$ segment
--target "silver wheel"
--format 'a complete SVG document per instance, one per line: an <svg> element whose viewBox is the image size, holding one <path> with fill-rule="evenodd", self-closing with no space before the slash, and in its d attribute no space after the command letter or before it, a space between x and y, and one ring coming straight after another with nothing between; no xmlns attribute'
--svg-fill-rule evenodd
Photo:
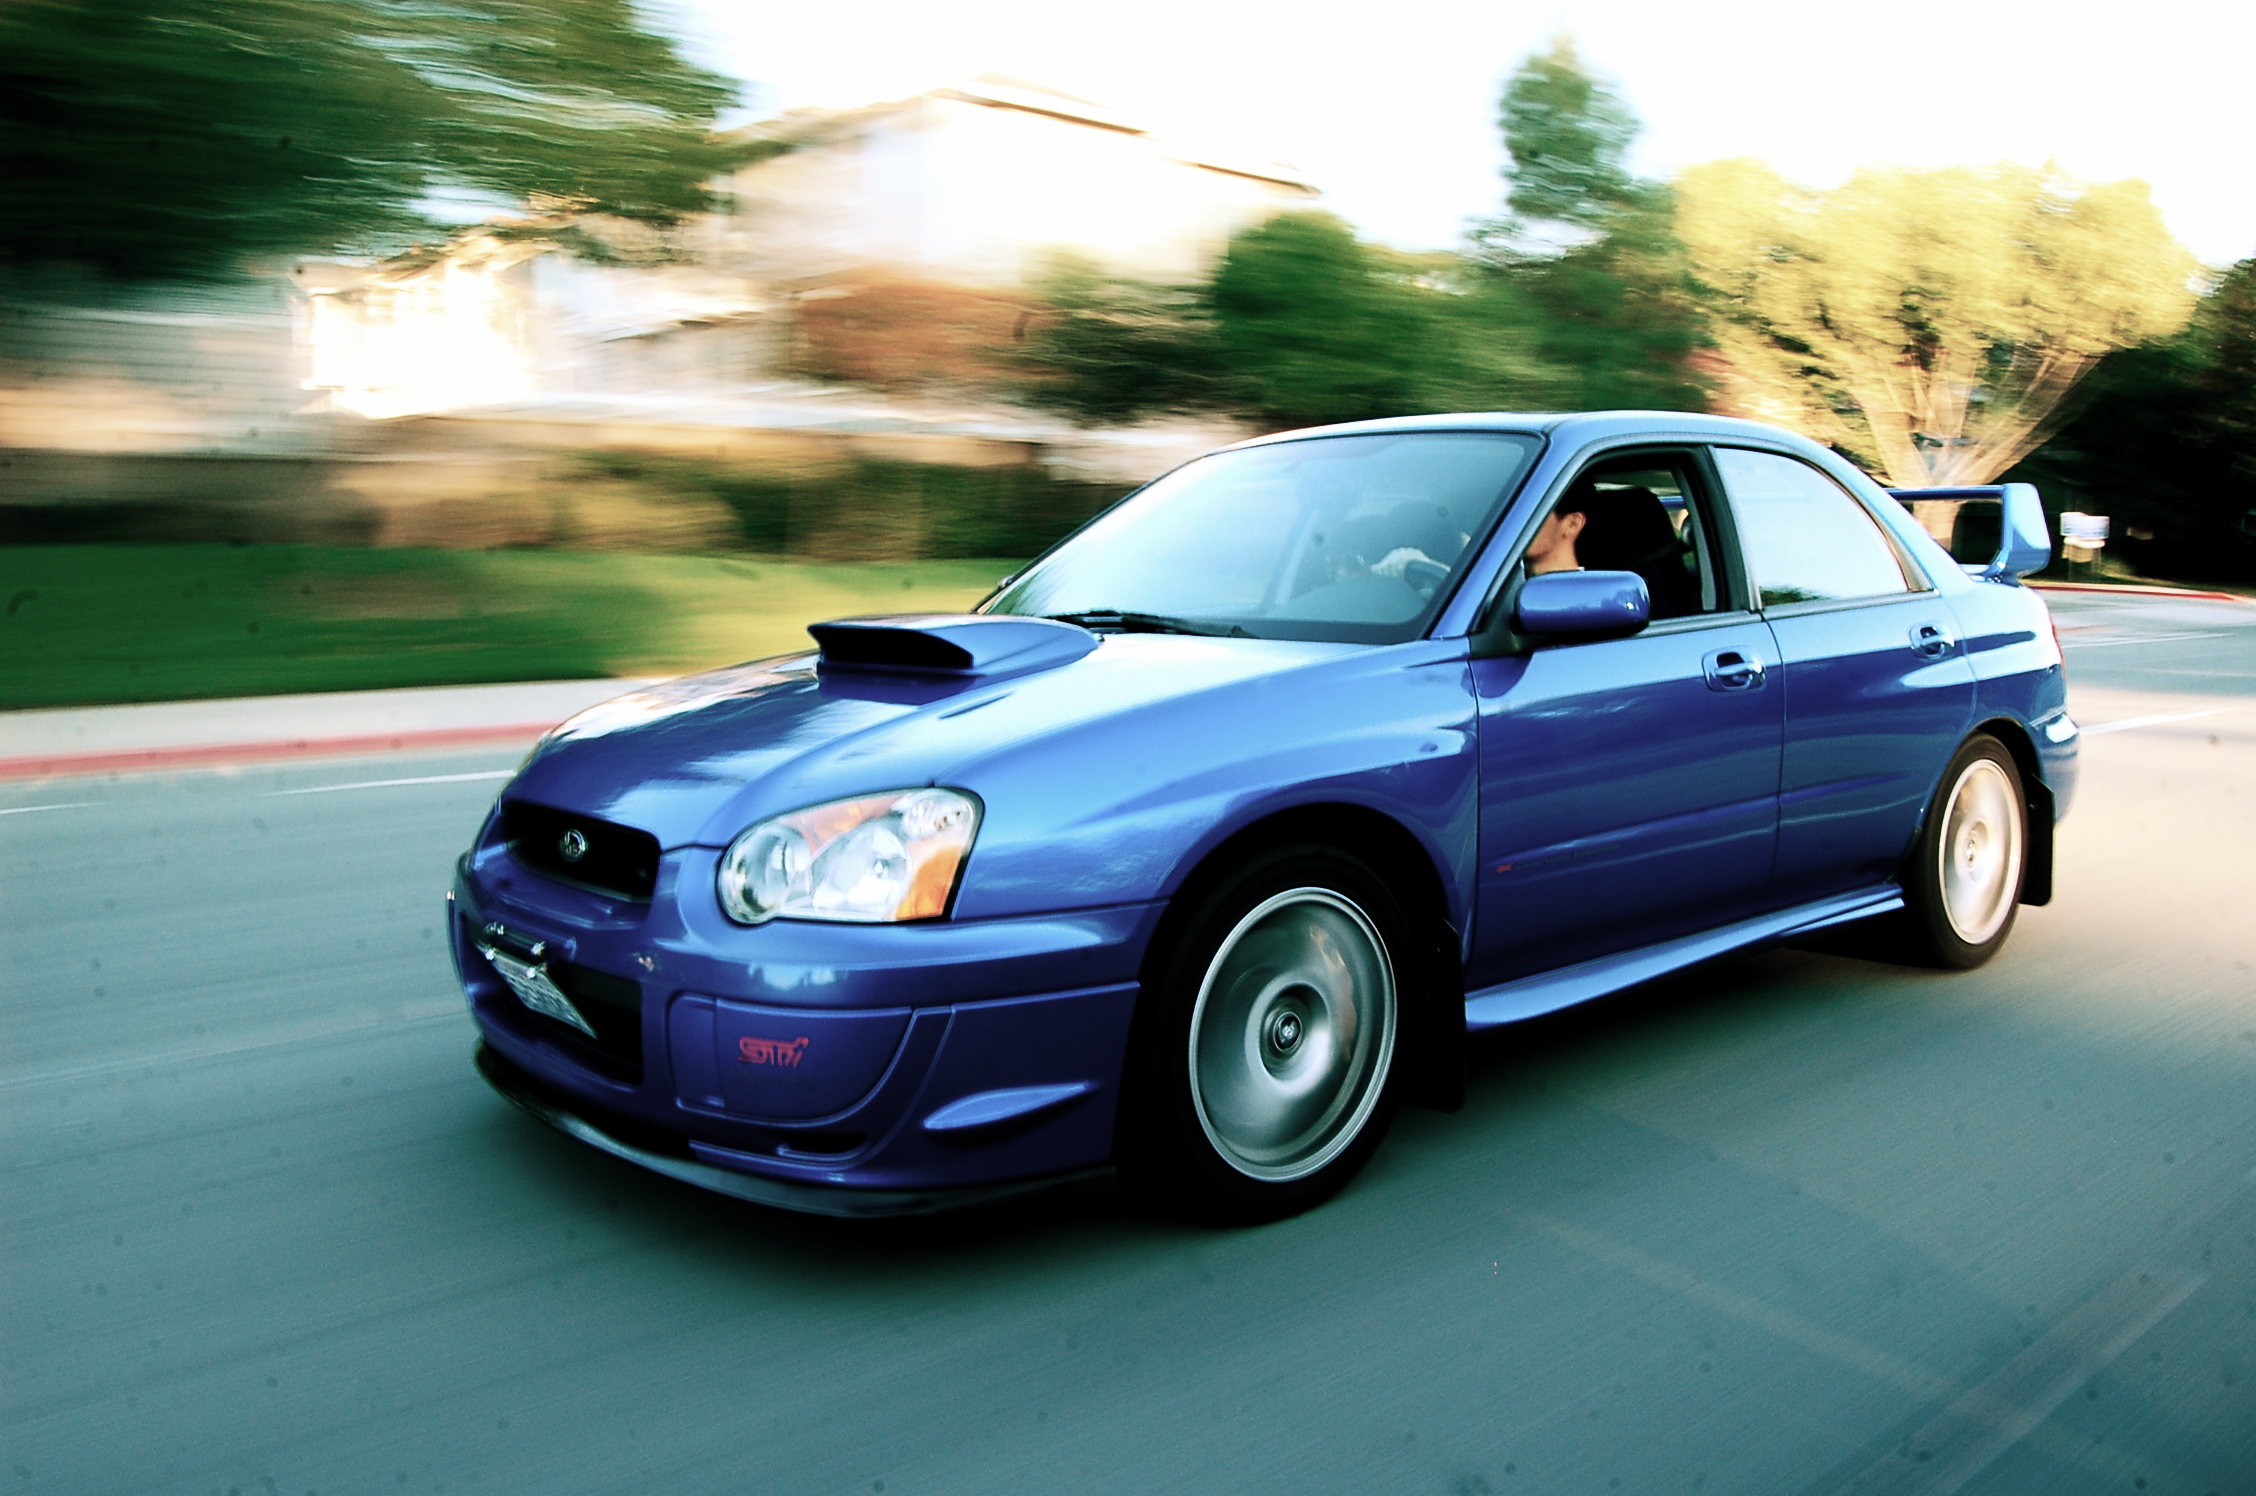
<svg viewBox="0 0 2256 1496"><path fill-rule="evenodd" d="M1943 911L1955 935L1969 946L1980 946L1995 936L2012 913L2020 885L2024 855L2022 818L2016 790L2003 769L1989 758L1976 758L1965 767L1947 795L1937 850L1937 873Z"/></svg>
<svg viewBox="0 0 2256 1496"><path fill-rule="evenodd" d="M1300 886L1267 898L1247 913L1222 941L1208 966L1191 1016L1188 1060L1191 1100L1208 1142L1230 1167L1252 1179L1281 1184L1314 1175L1350 1147L1365 1127L1384 1089L1395 1043L1397 997L1391 960L1374 921L1355 903L1332 889Z"/></svg>

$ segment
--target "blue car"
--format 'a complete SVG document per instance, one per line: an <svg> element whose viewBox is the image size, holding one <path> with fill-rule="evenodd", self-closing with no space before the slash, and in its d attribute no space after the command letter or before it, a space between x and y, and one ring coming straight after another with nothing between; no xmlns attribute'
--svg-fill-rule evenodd
<svg viewBox="0 0 2256 1496"><path fill-rule="evenodd" d="M1232 446L1183 465L1111 508L962 615L855 618L813 626L816 651L689 676L594 707L541 741L458 866L448 927L490 1083L536 1116L597 1147L678 1179L767 1204L841 1215L920 1211L1118 1173L1172 1206L1231 1221L1274 1218L1327 1198L1372 1156L1399 1104L1458 1105L1466 1035L1576 1004L1734 949L1885 915L1906 959L1966 969L1999 949L2020 905L2049 899L2054 830L2072 792L2077 738L2047 607L2017 580L2049 559L2045 516L2026 486L1891 494L1830 452L1782 429L1695 414L1441 415L1297 431ZM1986 516L1995 553L1966 565L1930 533L1972 535Z"/></svg>

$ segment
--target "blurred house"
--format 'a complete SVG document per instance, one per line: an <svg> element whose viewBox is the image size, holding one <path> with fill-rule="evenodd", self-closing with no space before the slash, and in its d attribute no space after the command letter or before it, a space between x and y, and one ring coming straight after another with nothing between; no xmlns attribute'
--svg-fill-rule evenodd
<svg viewBox="0 0 2256 1496"><path fill-rule="evenodd" d="M309 389L325 391L336 408L376 417L578 397L715 394L808 373L888 387L963 392L988 373L979 351L1010 340L1037 280L1061 252L1140 279L1191 281L1204 275L1238 230L1319 196L1291 167L1188 148L1077 97L994 77L843 112L799 110L741 132L778 152L718 184L722 209L645 242L606 246L608 264L548 252L542 243L471 234L425 265L304 268ZM853 310L821 304L867 297Z"/></svg>
<svg viewBox="0 0 2256 1496"><path fill-rule="evenodd" d="M1217 423L1091 434L999 398L1011 342L1036 304L1033 284L1061 251L1121 274L1183 282L1204 276L1236 231L1319 196L1292 168L1173 142L1094 103L1019 82L989 77L862 109L794 112L742 132L774 152L718 185L719 210L664 231L618 222L494 222L427 250L377 263L305 260L236 286L14 291L0 299L0 524L8 532L108 533L86 507L260 509L259 534L398 536L398 512L542 490L554 453L596 447L670 451L752 466L875 458L979 466L1039 463L1070 477L1135 483L1238 433Z"/></svg>
<svg viewBox="0 0 2256 1496"><path fill-rule="evenodd" d="M794 148L738 174L729 185L730 209L715 225L713 256L775 286L796 286L877 275L993 289L1020 288L1038 278L1058 250L1073 252L1118 274L1178 283L1201 278L1238 230L1319 196L1314 187L1283 163L1243 159L1167 140L1095 103L1023 83L991 76L907 99L843 112L795 111L746 133Z"/></svg>
<svg viewBox="0 0 2256 1496"><path fill-rule="evenodd" d="M295 300L287 287L269 279L224 284L122 285L55 276L10 286L0 301L0 449L31 448L117 455L160 452L302 451L312 435L293 421L307 400Z"/></svg>
<svg viewBox="0 0 2256 1496"><path fill-rule="evenodd" d="M644 257L657 263L602 263L560 253L549 238L473 232L457 236L441 253L369 265L307 261L291 270L301 309L302 388L319 396L312 408L378 419L516 404L550 395L727 389L757 377L774 298L739 270L695 260L675 241ZM690 224L667 240L705 237L704 224Z"/></svg>

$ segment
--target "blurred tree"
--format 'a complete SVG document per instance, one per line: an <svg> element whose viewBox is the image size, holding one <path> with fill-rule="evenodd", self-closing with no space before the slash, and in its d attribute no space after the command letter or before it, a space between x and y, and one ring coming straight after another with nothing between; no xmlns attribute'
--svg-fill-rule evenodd
<svg viewBox="0 0 2256 1496"><path fill-rule="evenodd" d="M1105 275L1083 261L1060 259L1041 285L1046 307L1022 331L1023 397L1087 424L1124 424L1159 413L1231 412L1276 426L1432 411L1527 406L1533 392L1560 388L1556 372L1530 362L1525 329L1530 314L1515 283L1479 271L1455 254L1410 255L1363 243L1329 215L1288 215L1239 234L1205 287L1166 286Z"/></svg>
<svg viewBox="0 0 2256 1496"><path fill-rule="evenodd" d="M1027 373L1023 392L1030 401L1091 425L1128 424L1152 414L1218 409L1231 404L1232 392L1215 323L1202 288L1164 285L1108 275L1081 257L1058 256L1038 285L1046 310L1023 324L1019 361Z"/></svg>
<svg viewBox="0 0 2256 1496"><path fill-rule="evenodd" d="M1433 317L1422 359L1421 410L1535 410L1576 405L1584 372L1550 360L1544 348L1554 309L1535 299L1548 293L1535 276L1503 274L1481 260L1451 253L1404 258L1414 267L1424 264L1414 283L1429 292L1426 304Z"/></svg>
<svg viewBox="0 0 2256 1496"><path fill-rule="evenodd" d="M1677 181L1678 228L1713 302L1725 401L1742 413L1794 427L1876 466L1897 487L1983 482L2012 466L2047 438L2070 388L2107 353L2177 332L2191 310L2194 260L2170 237L2141 182L2083 185L2050 168L1867 169L1830 193L1796 188L1758 161L1734 160L1694 168Z"/></svg>
<svg viewBox="0 0 2256 1496"><path fill-rule="evenodd" d="M1656 189L1642 202L1623 208L1598 240L1510 271L1524 284L1524 296L1541 312L1533 326L1535 356L1563 376L1565 404L1578 409L1706 410L1709 392L1694 358L1709 342L1684 251L1672 230L1673 206L1665 189Z"/></svg>
<svg viewBox="0 0 2256 1496"><path fill-rule="evenodd" d="M2205 303L2198 325L2209 347L2203 373L2205 444L2230 457L2231 472L2239 481L2244 499L2256 485L2256 256L2232 266ZM2249 529L2245 522L2252 510L2243 512L2241 529Z"/></svg>
<svg viewBox="0 0 2256 1496"><path fill-rule="evenodd" d="M1271 425L1298 426L1427 410L1437 348L1438 294L1415 283L1406 266L1383 250L1361 243L1337 217L1320 212L1293 212L1274 217L1234 238L1212 278L1209 295L1218 338L1246 405Z"/></svg>
<svg viewBox="0 0 2256 1496"><path fill-rule="evenodd" d="M413 0L10 0L0 11L0 262L76 264L123 277L225 274L250 255L392 248L436 228L416 204L434 190L484 194L536 207L666 223L706 205L705 182L730 164L730 150L709 132L733 94L726 80L683 63L665 39L645 29L629 0L474 0L442 5Z"/></svg>
<svg viewBox="0 0 2256 1496"><path fill-rule="evenodd" d="M1475 258L1493 280L1508 284L1525 317L1497 334L1519 340L1530 377L1515 391L1569 408L1704 409L1708 392L1693 359L1706 340L1689 266L1673 228L1674 204L1668 187L1631 176L1625 158L1640 126L1625 103L1582 64L1570 39L1561 35L1546 52L1529 57L1505 84L1498 115L1508 158L1506 215L1474 227Z"/></svg>
<svg viewBox="0 0 2256 1496"><path fill-rule="evenodd" d="M2078 509L2109 514L2117 522L2110 548L2147 573L2182 578L2245 578L2256 574L2256 258L2232 266L2202 300L2186 330L2174 337L2108 354L2075 394L2076 412L2053 439L2002 476L2036 483L2053 510Z"/></svg>
<svg viewBox="0 0 2256 1496"><path fill-rule="evenodd" d="M1668 189L1631 178L1624 163L1637 123L1616 95L1583 68L1570 41L1561 37L1507 80L1499 115L1511 161L1508 215L1476 227L1474 253L1410 255L1359 241L1335 216L1307 212L1282 215L1236 236L1202 292L1105 277L1086 265L1063 263L1042 288L1049 312L1026 329L1027 398L1091 422L1121 422L1162 410L1230 409L1282 426L1441 410L1622 407L1704 409L1707 392L1692 357L1702 345L1701 312L1672 220Z"/></svg>
<svg viewBox="0 0 2256 1496"><path fill-rule="evenodd" d="M1501 98L1498 121L1509 157L1507 209L1524 219L1602 232L1620 210L1638 200L1641 189L1625 169L1626 154L1640 126L1626 104L1582 65L1570 36L1555 37L1548 52L1529 57L1507 82Z"/></svg>

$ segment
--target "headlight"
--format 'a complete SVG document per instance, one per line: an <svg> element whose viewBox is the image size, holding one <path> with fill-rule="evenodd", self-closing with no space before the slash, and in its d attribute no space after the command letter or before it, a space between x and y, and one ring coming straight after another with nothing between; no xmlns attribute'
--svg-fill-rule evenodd
<svg viewBox="0 0 2256 1496"><path fill-rule="evenodd" d="M890 922L942 916L980 821L980 805L971 795L944 789L911 789L827 803L758 823L737 837L722 856L716 877L722 910L736 923L759 924L778 916L849 922Z"/></svg>

